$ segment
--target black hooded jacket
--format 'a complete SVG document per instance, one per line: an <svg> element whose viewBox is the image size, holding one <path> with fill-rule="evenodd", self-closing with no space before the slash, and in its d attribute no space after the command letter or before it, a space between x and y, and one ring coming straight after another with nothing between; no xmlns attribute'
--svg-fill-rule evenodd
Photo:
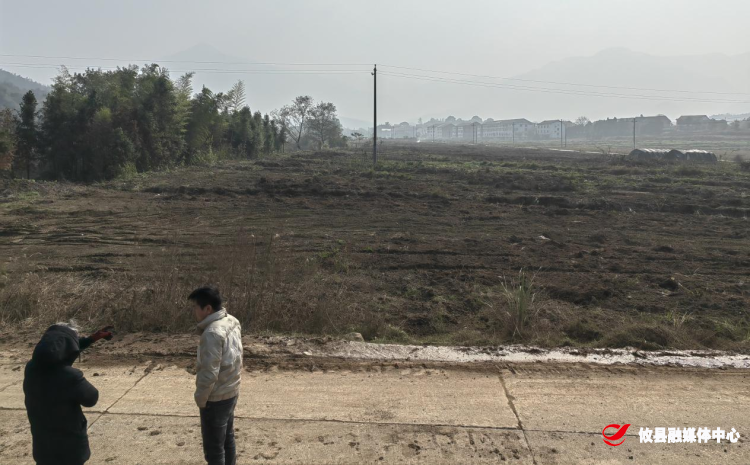
<svg viewBox="0 0 750 465"><path fill-rule="evenodd" d="M23 386L27 413L31 427L33 442L33 457L37 463L72 464L82 464L90 458L90 452L87 433L87 421L80 406L91 407L97 403L99 394L96 388L85 379L81 371L71 366L81 351L89 346L93 341L89 338L79 338L73 330L65 326L53 325L45 333L35 348L31 360L26 366Z"/></svg>

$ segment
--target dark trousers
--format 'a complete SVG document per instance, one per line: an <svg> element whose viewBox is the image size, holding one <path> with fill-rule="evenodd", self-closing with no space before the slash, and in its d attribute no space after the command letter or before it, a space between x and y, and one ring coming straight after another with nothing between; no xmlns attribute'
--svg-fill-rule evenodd
<svg viewBox="0 0 750 465"><path fill-rule="evenodd" d="M86 463L84 462L79 462L57 461L47 461L41 462L37 461L36 464L39 465L83 465Z"/></svg>
<svg viewBox="0 0 750 465"><path fill-rule="evenodd" d="M233 421L237 397L225 400L216 402L208 402L206 408L200 409L201 425L204 455L208 465L236 465L236 451Z"/></svg>

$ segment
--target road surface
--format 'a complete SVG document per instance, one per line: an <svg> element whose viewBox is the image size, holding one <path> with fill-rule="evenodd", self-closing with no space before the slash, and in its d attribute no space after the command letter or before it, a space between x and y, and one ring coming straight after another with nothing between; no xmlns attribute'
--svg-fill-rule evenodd
<svg viewBox="0 0 750 465"><path fill-rule="evenodd" d="M235 423L240 464L271 463L418 463L441 464L476 463L571 464L666 463L750 463L749 370L570 363L464 363L360 360L300 354L285 358L266 356L255 350L247 359ZM192 400L193 378L189 354L161 355L153 353L129 357L102 352L77 364L101 393L99 405L87 410L93 464L202 464L198 411ZM30 349L5 347L0 356L0 464L33 464L22 390L23 363ZM639 443L639 427L699 427L735 429L742 435L737 443ZM607 424L631 424L623 444L614 448L603 443L602 430Z"/></svg>

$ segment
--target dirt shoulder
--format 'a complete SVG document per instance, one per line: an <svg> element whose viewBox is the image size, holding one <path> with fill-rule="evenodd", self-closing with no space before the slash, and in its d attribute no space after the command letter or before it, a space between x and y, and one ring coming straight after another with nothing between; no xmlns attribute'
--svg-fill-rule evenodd
<svg viewBox="0 0 750 465"><path fill-rule="evenodd" d="M750 369L750 356L728 352L699 350L683 351L644 351L632 348L622 349L588 349L572 348L550 349L517 345L476 347L393 344L381 344L344 340L329 337L311 338L284 336L243 336L245 364L248 369L263 369L307 370L364 367L381 364L430 367L475 371L496 370L498 366L529 366L541 364L556 366L587 365L593 369L611 367L653 367L712 369ZM199 336L188 334L171 335L134 333L118 337L112 341L102 341L85 352L81 357L89 363L100 365L125 365L151 360L155 363L172 363L189 368L193 365ZM0 344L0 363L21 364L27 361L36 342L33 333L7 335Z"/></svg>

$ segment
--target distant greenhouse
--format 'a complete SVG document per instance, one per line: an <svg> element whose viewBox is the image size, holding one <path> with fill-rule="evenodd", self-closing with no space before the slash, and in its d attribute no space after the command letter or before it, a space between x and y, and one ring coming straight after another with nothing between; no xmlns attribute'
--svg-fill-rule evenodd
<svg viewBox="0 0 750 465"><path fill-rule="evenodd" d="M685 160L685 154L679 150L673 149L671 150L670 150L668 155L668 159L675 160Z"/></svg>
<svg viewBox="0 0 750 465"><path fill-rule="evenodd" d="M666 160L670 159L670 150L664 149L653 149L646 148L642 149L634 149L627 157L638 160Z"/></svg>
<svg viewBox="0 0 750 465"><path fill-rule="evenodd" d="M717 163L717 158L715 154L711 152L703 150L689 150L684 152L685 158L688 161L708 163Z"/></svg>

